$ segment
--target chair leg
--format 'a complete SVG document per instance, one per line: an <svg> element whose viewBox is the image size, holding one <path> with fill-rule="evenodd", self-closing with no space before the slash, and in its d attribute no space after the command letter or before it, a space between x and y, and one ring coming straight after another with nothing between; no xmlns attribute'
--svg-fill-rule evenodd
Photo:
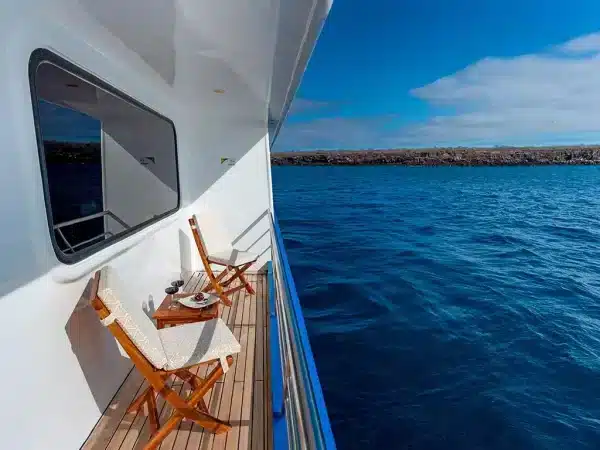
<svg viewBox="0 0 600 450"><path fill-rule="evenodd" d="M251 285L247 280L243 274L254 262L251 262L239 267L232 267L234 273L231 277L221 284L222 288L227 286L237 279L239 279L246 289L249 294L251 295L255 294L255 292Z"/></svg>
<svg viewBox="0 0 600 450"><path fill-rule="evenodd" d="M192 391L196 390L203 385L204 379L198 376L192 372L187 369L181 369L173 373L187 383L192 387ZM208 408L202 398L197 406L202 412L209 414Z"/></svg>
<svg viewBox="0 0 600 450"><path fill-rule="evenodd" d="M217 283L221 281L229 272L230 268L226 268L217 276L215 280ZM215 289L213 285L209 283L204 287L201 292L203 292L207 293Z"/></svg>
<svg viewBox="0 0 600 450"><path fill-rule="evenodd" d="M154 450L158 448L158 447L167 436L172 431L176 428L179 423L183 418L183 416L179 414L173 414L161 428L157 431L143 448L145 450Z"/></svg>
<svg viewBox="0 0 600 450"><path fill-rule="evenodd" d="M250 295L254 295L255 291L244 275L244 272L255 262L253 261L238 267L228 266L214 280L210 280L208 284L200 292L207 293L213 291L217 291L214 295L218 295L223 303L228 306L231 306L232 302L227 296L233 293L245 288ZM222 289L228 286L238 278L241 282L241 286L237 286L234 288L224 291ZM231 271L235 272L228 278L225 281L221 282L225 276L231 272Z"/></svg>
<svg viewBox="0 0 600 450"><path fill-rule="evenodd" d="M127 413L137 412L143 404L147 402L149 393L153 393L153 387L149 387L144 390L142 394L133 401L127 409Z"/></svg>
<svg viewBox="0 0 600 450"><path fill-rule="evenodd" d="M228 296L240 290L245 289L245 286L242 284L239 285L223 292L224 296Z"/></svg>
<svg viewBox="0 0 600 450"><path fill-rule="evenodd" d="M201 399L197 407L204 413L207 414L209 414L209 411L207 406L204 400L205 399Z"/></svg>
<svg viewBox="0 0 600 450"><path fill-rule="evenodd" d="M238 278L238 275L234 272L228 279L221 283L221 286L226 287ZM228 272L235 271L235 267L231 266L228 266L227 270Z"/></svg>
<svg viewBox="0 0 600 450"><path fill-rule="evenodd" d="M214 295L218 295L223 304L227 306L231 306L232 304L232 300L227 297L228 293L223 291L221 287L221 291L219 294L218 292Z"/></svg>
<svg viewBox="0 0 600 450"><path fill-rule="evenodd" d="M149 395L147 404L148 410L148 415L150 426L150 435L152 436L158 431L160 423L159 422L158 411L157 407L156 398L153 391Z"/></svg>
<svg viewBox="0 0 600 450"><path fill-rule="evenodd" d="M202 412L201 414L203 417L199 419L191 419L199 425L217 434L223 433L228 431L232 428L230 424L208 414L208 409L204 401L204 396L214 385L221 377L224 373L221 364L217 364L217 365L202 382L202 385L189 396L186 403L192 407L198 407ZM226 361L230 366L233 362L233 358L229 355Z"/></svg>
<svg viewBox="0 0 600 450"><path fill-rule="evenodd" d="M250 295L254 295L256 293L255 292L251 285L247 280L243 274L243 271L241 272L239 272L239 277L241 281L244 285L247 291ZM243 270L246 271L247 268Z"/></svg>
<svg viewBox="0 0 600 450"><path fill-rule="evenodd" d="M151 435L149 441L144 445L143 450L156 450L168 435L175 430L183 419L188 419L199 425L208 431L218 434L227 432L232 429L230 424L211 415L203 398L224 374L222 365L218 363L205 378L201 378L186 368L158 375L150 374L154 377L147 380L153 385L145 389L141 396L136 399L127 410L138 410L143 404L147 404L147 410ZM193 389L190 395L185 399L167 385L166 381L170 375L176 376L189 383ZM160 427L155 393L160 394L173 409L172 416ZM226 358L229 365L233 364L233 358L231 355Z"/></svg>
<svg viewBox="0 0 600 450"><path fill-rule="evenodd" d="M197 389L202 383L202 378L196 375L187 369L182 369L173 373L185 382L189 383L193 390Z"/></svg>
<svg viewBox="0 0 600 450"><path fill-rule="evenodd" d="M158 392L173 409L173 413L163 426L156 431L144 448L146 450L152 450L157 448L170 432L174 430L184 418L191 420L207 430L217 434L226 432L231 429L231 425L209 414L208 409L204 401L204 395L212 388L224 373L221 364L217 364L204 380L194 375L187 369L183 369L173 372L174 375L187 380L192 379L199 384L185 400L177 393L164 384ZM227 362L230 366L233 362L233 357L228 355ZM191 374L193 378L189 378Z"/></svg>
<svg viewBox="0 0 600 450"><path fill-rule="evenodd" d="M155 392L152 387L147 387L140 396L133 401L127 409L127 413L138 412L143 405L146 404L146 414L149 419L151 435L155 433L159 428L159 420Z"/></svg>
<svg viewBox="0 0 600 450"><path fill-rule="evenodd" d="M237 279L241 278L240 277L241 272L242 273L250 267L252 263L248 263L241 266L234 267L230 267L229 270L233 270L235 272L224 282L220 284L223 286L227 286Z"/></svg>

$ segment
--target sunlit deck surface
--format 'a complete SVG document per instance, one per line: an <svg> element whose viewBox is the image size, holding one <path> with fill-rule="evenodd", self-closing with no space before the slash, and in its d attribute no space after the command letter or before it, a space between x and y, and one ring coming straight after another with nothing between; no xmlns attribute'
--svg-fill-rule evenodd
<svg viewBox="0 0 600 450"><path fill-rule="evenodd" d="M190 421L183 421L177 430L172 432L160 446L160 450L234 449L245 450L272 449L272 410L270 399L268 336L268 291L266 274L250 274L246 276L256 291L256 295L248 295L244 289L233 294L231 307L220 306L222 319L226 322L240 343L242 350L240 354L234 356L234 364L227 373L204 398L212 414L223 420L229 421L233 428L226 434L214 435ZM133 368L85 443L82 449L118 449L122 450L141 449L148 442L149 426L144 410L138 413L126 413L127 408L134 398L146 388L147 384L137 370ZM204 273L197 272L190 275L184 289L198 291L206 284L207 278ZM157 404L162 425L171 414L171 409L159 395ZM178 378L173 385L175 390L189 392L189 385L183 385ZM196 372L201 378L210 370L205 365Z"/></svg>

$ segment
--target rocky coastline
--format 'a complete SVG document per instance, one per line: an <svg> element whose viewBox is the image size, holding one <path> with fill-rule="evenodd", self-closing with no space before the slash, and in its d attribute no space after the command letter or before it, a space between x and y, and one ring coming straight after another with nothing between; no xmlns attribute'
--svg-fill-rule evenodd
<svg viewBox="0 0 600 450"><path fill-rule="evenodd" d="M564 147L535 147L455 148L414 149L343 151L306 151L272 153L271 158L272 165L294 165L298 166L313 165L394 165L417 166L494 166L545 165L589 165L600 164L600 146L566 146Z"/></svg>
<svg viewBox="0 0 600 450"><path fill-rule="evenodd" d="M47 140L44 143L46 159L46 163L90 163L101 164L101 150L99 142L88 142L84 143L68 142L63 142Z"/></svg>

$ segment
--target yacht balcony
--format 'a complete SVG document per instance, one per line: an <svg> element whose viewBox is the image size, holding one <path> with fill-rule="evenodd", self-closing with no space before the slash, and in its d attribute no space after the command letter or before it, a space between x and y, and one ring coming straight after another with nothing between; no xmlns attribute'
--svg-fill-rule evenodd
<svg viewBox="0 0 600 450"><path fill-rule="evenodd" d="M242 352L234 356L234 363L231 368L205 397L205 401L212 415L229 422L233 429L226 434L216 435L205 431L199 426L189 421L183 421L177 430L171 433L161 445L161 449L195 450L226 449L252 450L273 448L270 366L267 273L247 275L256 295L250 295L244 290L236 292L233 297L232 306L221 306L221 316L242 346ZM82 448L86 450L115 449L125 450L140 449L148 442L149 423L143 411L136 413L126 413L127 408L134 398L145 389L146 382L134 366ZM207 283L206 273L196 272L188 275L184 291L200 291ZM158 403L160 423L164 422L172 413L159 396ZM189 387L179 380L171 387L183 395ZM202 377L213 368L205 365L195 372Z"/></svg>
<svg viewBox="0 0 600 450"><path fill-rule="evenodd" d="M232 430L224 434L216 435L204 430L193 422L185 420L160 444L162 450L201 450L224 449L248 450L269 449L312 449L335 450L335 443L303 317L280 231L276 219L271 220L271 237L273 260L267 264L267 272L251 273L247 277L256 294L251 295L244 288L233 295L231 306L220 306L220 315L241 345L241 352L234 356L234 364L204 399L211 415L231 423ZM129 373L82 447L86 450L115 449L124 450L143 449L149 439L150 425L144 410L128 414L127 407L148 385L135 366ZM193 272L186 275L183 290L187 292L200 292L208 283L208 276L202 272ZM159 395L157 405L161 424L173 413ZM189 386L172 376L171 388L184 397L188 392ZM196 374L203 378L213 367L203 365L196 369Z"/></svg>

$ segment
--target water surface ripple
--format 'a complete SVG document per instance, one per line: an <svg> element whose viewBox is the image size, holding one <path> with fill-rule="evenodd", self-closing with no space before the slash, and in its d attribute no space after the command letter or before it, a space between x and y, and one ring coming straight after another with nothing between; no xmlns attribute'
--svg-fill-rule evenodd
<svg viewBox="0 0 600 450"><path fill-rule="evenodd" d="M422 168L382 167L273 167L275 204L309 329L309 333L339 449L392 448L431 449L600 449L600 167Z"/></svg>

